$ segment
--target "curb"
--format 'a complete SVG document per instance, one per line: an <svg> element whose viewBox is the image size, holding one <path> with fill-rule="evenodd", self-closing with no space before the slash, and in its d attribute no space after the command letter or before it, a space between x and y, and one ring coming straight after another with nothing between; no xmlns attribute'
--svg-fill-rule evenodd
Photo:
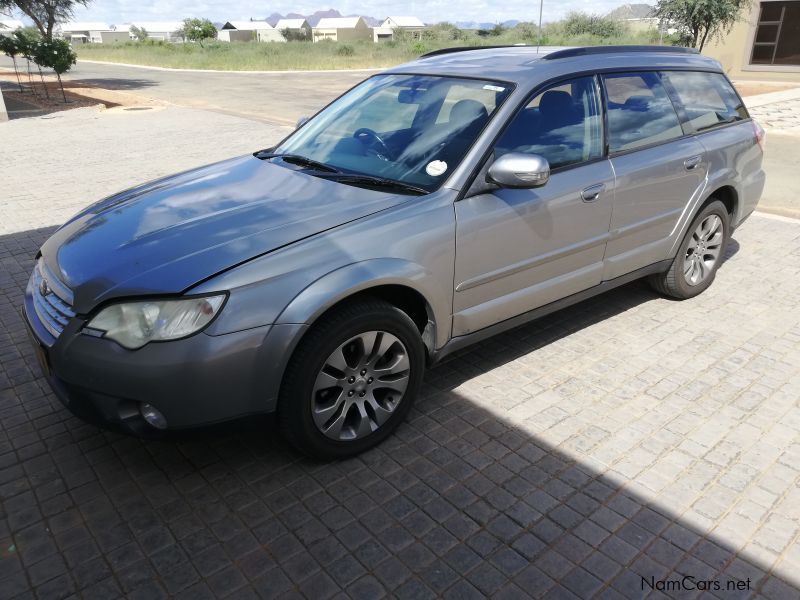
<svg viewBox="0 0 800 600"><path fill-rule="evenodd" d="M303 70L263 70L259 71L251 70L228 70L173 68L104 61L87 60L79 59L77 65L79 67L81 63L118 66L124 67L151 70L172 72L205 73L242 74L244 75L257 74L261 75L268 74L312 74L319 73L323 74L342 73L357 73L378 72L390 67L354 69Z"/></svg>
<svg viewBox="0 0 800 600"><path fill-rule="evenodd" d="M0 88L0 122L5 122L9 120L8 112L7 111L3 97L2 88Z"/></svg>

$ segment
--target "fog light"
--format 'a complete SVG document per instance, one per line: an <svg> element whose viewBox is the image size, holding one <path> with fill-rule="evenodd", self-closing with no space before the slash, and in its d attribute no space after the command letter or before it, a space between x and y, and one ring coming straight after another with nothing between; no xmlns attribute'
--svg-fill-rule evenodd
<svg viewBox="0 0 800 600"><path fill-rule="evenodd" d="M140 412L145 421L154 428L161 430L166 429L167 423L165 418L162 413L149 403L140 403Z"/></svg>

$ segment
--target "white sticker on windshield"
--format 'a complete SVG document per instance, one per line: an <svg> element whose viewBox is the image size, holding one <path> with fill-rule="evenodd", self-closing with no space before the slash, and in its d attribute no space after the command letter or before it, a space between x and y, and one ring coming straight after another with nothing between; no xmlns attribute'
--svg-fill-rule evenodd
<svg viewBox="0 0 800 600"><path fill-rule="evenodd" d="M506 88L502 87L488 84L483 86L483 89L486 90L497 92L504 92Z"/></svg>
<svg viewBox="0 0 800 600"><path fill-rule="evenodd" d="M448 166L446 162L439 160L435 160L426 165L426 171L428 175L435 177L439 176L443 174L447 171Z"/></svg>

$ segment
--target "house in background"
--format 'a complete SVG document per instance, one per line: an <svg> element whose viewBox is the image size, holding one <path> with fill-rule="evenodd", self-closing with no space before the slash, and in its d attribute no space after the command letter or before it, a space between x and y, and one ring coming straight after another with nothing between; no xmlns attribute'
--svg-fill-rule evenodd
<svg viewBox="0 0 800 600"><path fill-rule="evenodd" d="M277 41L284 41L283 37L277 29L273 27L266 21L260 21L251 20L247 21L227 21L219 31L217 36L220 41L232 42L237 41L258 41L262 42Z"/></svg>
<svg viewBox="0 0 800 600"><path fill-rule="evenodd" d="M373 28L373 41L377 42L382 41L388 41L394 39L395 30L400 30L408 34L413 39L421 39L425 26L423 22L416 17L410 16L390 16L385 19L379 27Z"/></svg>
<svg viewBox="0 0 800 600"><path fill-rule="evenodd" d="M622 22L633 33L640 33L659 29L660 19L653 16L655 7L649 4L637 3L633 4L626 4L618 7L607 14L606 18Z"/></svg>
<svg viewBox="0 0 800 600"><path fill-rule="evenodd" d="M279 20L275 25L275 29L280 32L287 30L295 33L300 38L308 40L312 40L312 27L305 18L298 18L288 19L284 18Z"/></svg>
<svg viewBox="0 0 800 600"><path fill-rule="evenodd" d="M10 35L17 29L24 27L24 22L17 20L4 18L0 20L0 35Z"/></svg>
<svg viewBox="0 0 800 600"><path fill-rule="evenodd" d="M716 40L705 46L703 53L720 61L727 74L734 79L800 81L800 0L762 0L754 2L750 10L746 12L744 18L735 24L732 30L720 40Z"/></svg>
<svg viewBox="0 0 800 600"><path fill-rule="evenodd" d="M351 41L366 40L371 41L373 37L372 29L368 26L363 18L359 16L355 17L321 18L316 27L312 28L313 41L318 42L327 40L336 41Z"/></svg>
<svg viewBox="0 0 800 600"><path fill-rule="evenodd" d="M171 42L184 42L183 37L178 33L183 27L183 21L139 21L127 24L129 27L135 25L135 26L146 30L148 39L159 40Z"/></svg>
<svg viewBox="0 0 800 600"><path fill-rule="evenodd" d="M128 30L123 26L118 28L117 26L100 22L67 22L59 25L61 37L72 44L93 43L108 43L129 41L130 37Z"/></svg>

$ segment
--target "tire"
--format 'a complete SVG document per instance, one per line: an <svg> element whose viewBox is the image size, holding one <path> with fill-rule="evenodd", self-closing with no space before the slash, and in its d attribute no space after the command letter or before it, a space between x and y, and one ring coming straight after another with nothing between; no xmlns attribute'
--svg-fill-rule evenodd
<svg viewBox="0 0 800 600"><path fill-rule="evenodd" d="M654 289L664 295L678 299L687 299L698 295L707 289L713 282L717 271L725 255L725 251L730 237L730 219L726 206L718 200L713 200L702 208L690 225L675 258L667 271L650 277L649 282ZM708 238L704 237L703 231L708 231Z"/></svg>
<svg viewBox="0 0 800 600"><path fill-rule="evenodd" d="M407 314L387 302L376 299L363 299L342 307L325 316L308 331L291 357L283 378L278 403L278 422L284 437L299 451L317 460L330 460L356 455L380 443L405 419L415 399L422 381L425 364L425 351L418 328Z"/></svg>

